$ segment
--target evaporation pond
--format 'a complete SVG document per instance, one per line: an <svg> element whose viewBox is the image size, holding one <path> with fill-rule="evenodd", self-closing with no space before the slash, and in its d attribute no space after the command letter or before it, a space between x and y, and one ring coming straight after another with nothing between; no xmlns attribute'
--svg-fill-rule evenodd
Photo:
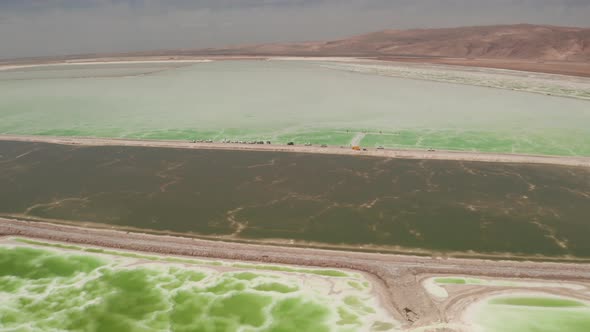
<svg viewBox="0 0 590 332"><path fill-rule="evenodd" d="M390 330L399 325L382 307L370 286L354 287L350 285L366 285L364 278L357 273L306 268L266 266L176 258L46 243L21 239L3 239L0 245L0 331L107 331L112 332L143 331L294 331L366 331L385 326Z"/></svg>
<svg viewBox="0 0 590 332"><path fill-rule="evenodd" d="M372 249L394 251L442 251L590 257L590 221L590 168L558 166L450 161L387 159L372 157L271 152L204 150L134 147L88 147L2 141L0 145L0 216L45 220L94 223L109 227L147 230L163 233L179 233L232 240L295 242L301 245L328 246L349 249Z"/></svg>
<svg viewBox="0 0 590 332"><path fill-rule="evenodd" d="M525 296L502 296L493 298L482 305L475 314L475 322L482 331L489 332L585 332L590 331L590 307L587 303L567 298L543 296Z"/></svg>
<svg viewBox="0 0 590 332"><path fill-rule="evenodd" d="M340 145L347 145L356 142L365 146L451 149L565 155L590 155L590 101L466 85L354 73L326 68L325 63L285 61L221 61L195 64L177 63L106 64L49 66L0 71L0 133L38 135L118 137L163 139L270 140L276 143L289 142Z"/></svg>

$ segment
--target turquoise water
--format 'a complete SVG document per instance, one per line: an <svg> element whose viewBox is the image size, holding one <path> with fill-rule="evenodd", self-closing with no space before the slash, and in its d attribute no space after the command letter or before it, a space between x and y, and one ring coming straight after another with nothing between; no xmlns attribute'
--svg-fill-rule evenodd
<svg viewBox="0 0 590 332"><path fill-rule="evenodd" d="M348 145L358 133L366 133L361 145L409 148L430 148L566 155L590 155L590 102L586 101L490 88L351 73L324 68L321 63L277 61L225 61L190 65L147 64L59 66L0 71L0 133L69 136L89 136L163 139L270 140L276 143L288 142L339 145Z"/></svg>

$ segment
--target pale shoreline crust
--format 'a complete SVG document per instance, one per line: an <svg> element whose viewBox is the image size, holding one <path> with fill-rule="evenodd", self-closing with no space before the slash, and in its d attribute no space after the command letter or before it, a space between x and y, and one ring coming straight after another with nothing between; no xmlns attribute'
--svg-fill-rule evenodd
<svg viewBox="0 0 590 332"><path fill-rule="evenodd" d="M373 276L372 281L384 304L396 320L404 322L406 327L418 328L424 327L461 325L461 314L467 306L486 296L515 288L499 287L490 290L469 288L464 292L458 292L456 296L451 296L443 303L435 301L422 286L422 280L434 276L456 275L469 276L484 276L490 278L526 278L532 280L547 280L587 284L590 279L590 264L517 262L511 261L494 261L475 259L439 259L428 257L393 255L258 245L194 239L172 236L164 236L51 224L42 222L20 221L0 218L0 236L23 237L119 249L148 252L160 254L260 262L268 263L343 269L361 271ZM551 294L569 296L578 290L551 290Z"/></svg>
<svg viewBox="0 0 590 332"><path fill-rule="evenodd" d="M242 60L277 61L318 61L341 62L391 62L415 64L448 65L458 69L467 67L474 68L491 68L508 70L527 73L538 73L553 74L574 77L590 77L590 63L584 62L552 61L505 60L501 59L436 57L406 56L302 56L295 55L291 56L283 55L199 55L193 56L173 55L169 56L153 55L144 55L142 56L121 56L50 58L46 59L19 59L0 61L0 70L14 69L52 65L112 64L135 63L181 63Z"/></svg>
<svg viewBox="0 0 590 332"><path fill-rule="evenodd" d="M0 134L0 141L8 141L46 143L68 145L97 146L121 146L192 149L241 151L258 151L342 155L403 159L467 161L497 163L511 163L555 165L579 167L590 167L590 157L551 156L541 155L509 154L441 150L432 151L424 150L386 149L367 148L366 151L357 151L347 147L330 146L326 147L294 145L295 146L259 144L211 143L180 141L126 139L112 138L68 137L20 135Z"/></svg>
<svg viewBox="0 0 590 332"><path fill-rule="evenodd" d="M409 57L397 57L393 56L389 57L378 57L379 60L409 63L434 64L447 65L460 67L481 68L489 68L509 70L524 72L554 74L567 76L590 77L590 63L584 62L550 61L537 61L515 60L496 59L474 58L445 58Z"/></svg>
<svg viewBox="0 0 590 332"><path fill-rule="evenodd" d="M61 62L51 63L25 64L6 64L4 65L0 64L0 71L5 70L9 70L29 68L40 67L66 66L79 65L98 65L127 64L164 64L168 63L173 64L192 64L213 62L215 60L205 59L181 60L161 60L157 59L151 60L147 59L143 60L112 60L112 61L100 59L85 59L83 60L78 60Z"/></svg>

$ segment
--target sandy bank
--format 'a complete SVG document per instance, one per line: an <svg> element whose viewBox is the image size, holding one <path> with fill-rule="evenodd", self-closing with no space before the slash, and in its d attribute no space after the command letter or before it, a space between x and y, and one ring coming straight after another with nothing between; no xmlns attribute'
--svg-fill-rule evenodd
<svg viewBox="0 0 590 332"><path fill-rule="evenodd" d="M327 147L313 146L298 146L255 144L213 143L194 143L183 141L138 140L128 139L104 138L61 137L43 136L0 135L0 140L5 141L34 142L40 142L56 144L92 146L126 146L172 148L225 150L248 151L259 151L305 153L336 155L344 155L387 158L408 159L441 160L472 161L502 163L546 164L567 166L590 167L590 157L546 156L539 155L505 154L436 150L438 151L366 148L366 151L356 151L348 147L331 146Z"/></svg>

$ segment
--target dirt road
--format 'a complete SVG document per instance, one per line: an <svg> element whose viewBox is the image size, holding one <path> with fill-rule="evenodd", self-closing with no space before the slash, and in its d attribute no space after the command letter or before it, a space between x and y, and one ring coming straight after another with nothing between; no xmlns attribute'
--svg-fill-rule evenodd
<svg viewBox="0 0 590 332"><path fill-rule="evenodd" d="M185 141L143 140L103 138L62 137L42 136L0 135L0 141L39 142L68 145L97 146L126 146L172 148L195 149L231 150L246 151L261 151L307 153L339 155L369 156L374 157L408 159L449 160L512 163L545 164L569 166L590 167L590 157L549 156L537 155L482 153L478 152L410 150L398 149L382 149L368 148L364 151L356 151L348 147L331 146L327 147L313 146L297 146L258 144L210 143L193 143Z"/></svg>

